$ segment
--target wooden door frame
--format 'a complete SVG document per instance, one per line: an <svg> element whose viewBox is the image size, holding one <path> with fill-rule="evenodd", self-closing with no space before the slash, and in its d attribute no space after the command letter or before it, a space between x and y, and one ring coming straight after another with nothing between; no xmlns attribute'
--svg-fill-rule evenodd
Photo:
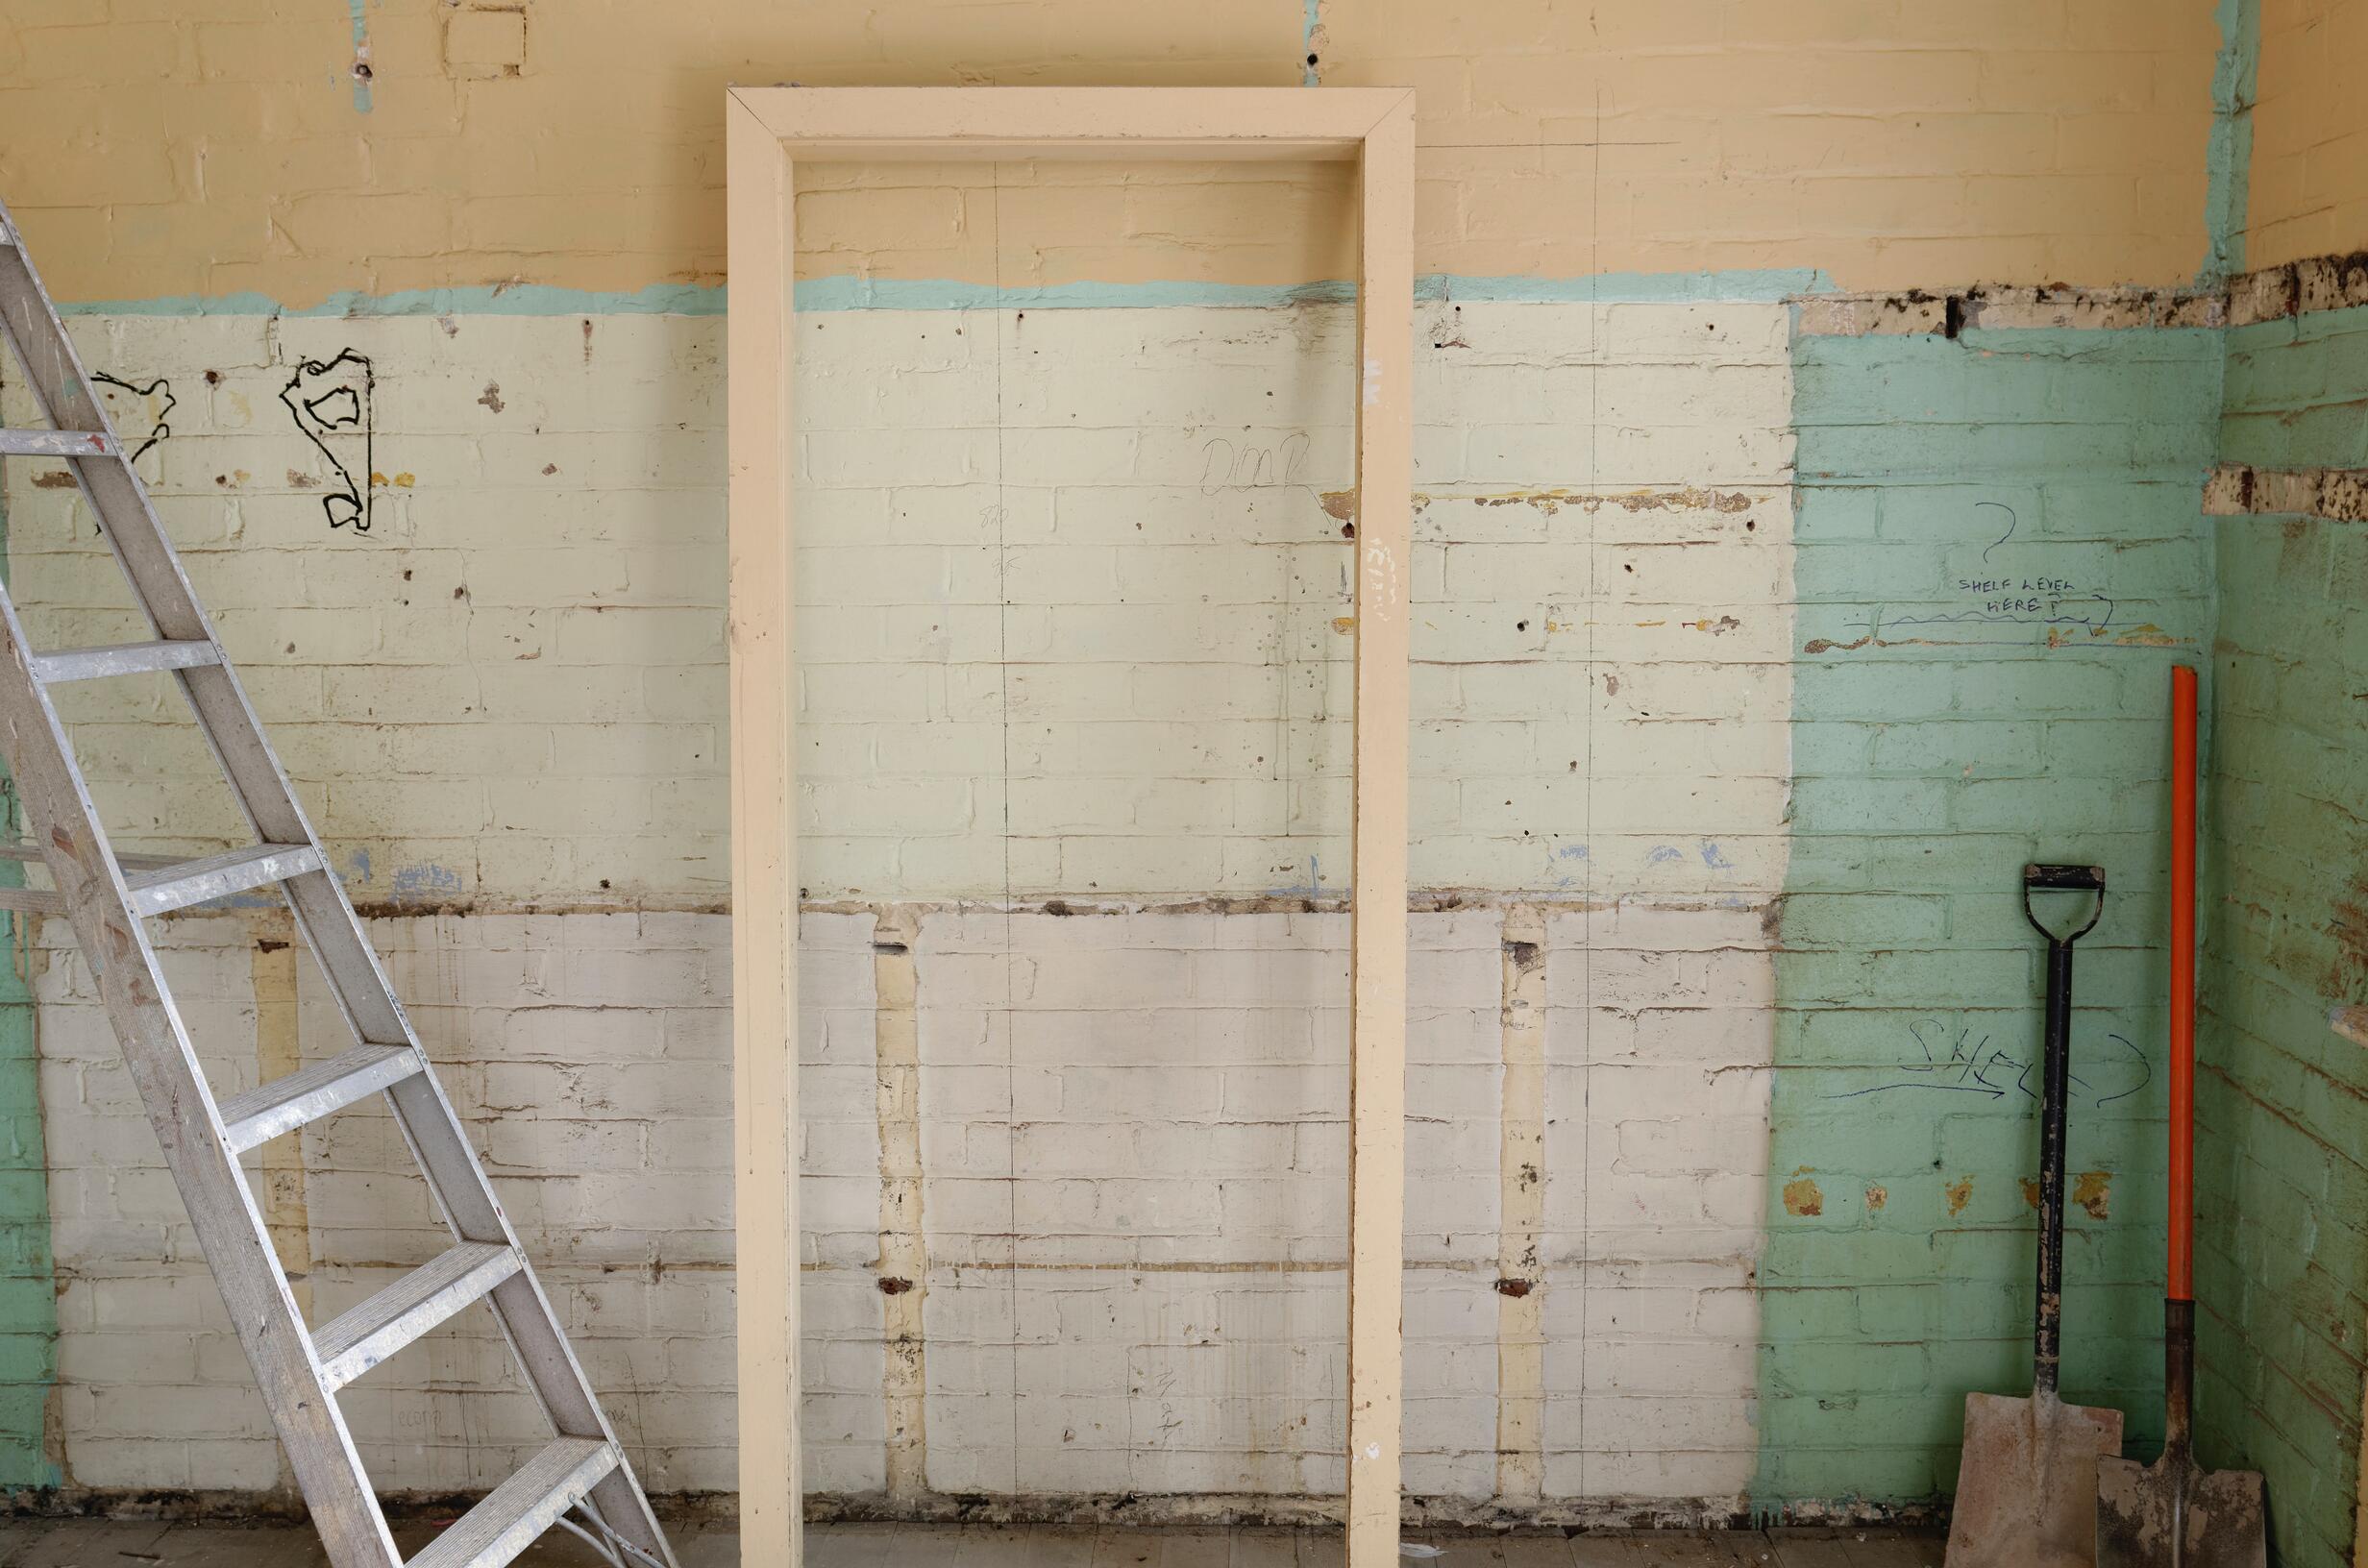
<svg viewBox="0 0 2368 1568"><path fill-rule="evenodd" d="M1353 161L1359 168L1346 1526L1350 1568L1393 1568L1397 1560L1401 1437L1415 96L1411 88L728 88L730 791L741 1561L763 1568L801 1568L797 941L792 518L795 168L798 162L1071 158Z"/></svg>

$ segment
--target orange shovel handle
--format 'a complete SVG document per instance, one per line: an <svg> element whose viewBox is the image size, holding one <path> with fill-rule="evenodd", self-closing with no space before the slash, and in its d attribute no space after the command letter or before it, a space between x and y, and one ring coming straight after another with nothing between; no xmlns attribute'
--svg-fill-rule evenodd
<svg viewBox="0 0 2368 1568"><path fill-rule="evenodd" d="M2172 888L2170 917L2168 1237L2168 1298L2181 1303L2193 1300L2192 1256L2195 997L2195 947L2197 810L2197 672L2191 667L2173 667Z"/></svg>

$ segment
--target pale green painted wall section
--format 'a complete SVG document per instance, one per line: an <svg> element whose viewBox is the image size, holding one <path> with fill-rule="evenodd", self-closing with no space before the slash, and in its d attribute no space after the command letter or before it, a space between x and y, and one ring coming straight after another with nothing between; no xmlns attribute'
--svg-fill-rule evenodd
<svg viewBox="0 0 2368 1568"><path fill-rule="evenodd" d="M0 1491L56 1485L61 1477L46 1449L46 1417L57 1370L58 1319L34 1003L20 968L15 916L0 918L0 938L10 955L0 966ZM19 811L12 781L0 776L0 832L12 842L19 836ZM24 869L14 862L0 862L0 886L24 886ZM6 574L6 514L0 509L0 581Z"/></svg>
<svg viewBox="0 0 2368 1568"><path fill-rule="evenodd" d="M1954 1489L1963 1394L2027 1389L2035 1214L2021 1185L2036 1171L2036 1105L2022 1084L2038 1049L2042 949L2019 907L2020 868L2033 857L2103 863L2111 888L2103 923L2079 948L2071 1158L2096 1206L2070 1213L2065 1380L2070 1393L2125 1407L2141 1445L2158 1432L2161 1083L2168 668L2209 635L2209 562L2198 494L2218 406L2221 339L2214 331L2032 331L1938 336L1799 337L1794 352L1798 458L1793 838L1777 968L1778 1032L1763 1332L1760 1507L1769 1512L1853 1499L1913 1502Z"/></svg>
<svg viewBox="0 0 2368 1568"><path fill-rule="evenodd" d="M2226 404L2221 429L2221 460L2271 468L2368 467L2368 306L2312 312L2230 331Z"/></svg>
<svg viewBox="0 0 2368 1568"><path fill-rule="evenodd" d="M2302 518L2222 518L2216 551L2220 600L2209 770L2199 1159L2203 1433L2212 1459L2259 1467L2268 1481L2280 1561L2302 1568L2329 1568L2350 1561L2360 1433L2362 1364L2368 1358L2368 1054L2330 1029L2332 1006L2368 1002L2368 526ZM2223 458L2275 467L2356 466L2368 461L2360 406L2368 397L2368 310L2326 311L2231 331Z"/></svg>
<svg viewBox="0 0 2368 1568"><path fill-rule="evenodd" d="M12 962L0 969L0 1490L55 1485L60 1476L45 1448L45 1420L51 1389L55 1382L58 1325L33 1006L29 992ZM10 885L22 885L22 870L12 863L0 873ZM12 793L7 803L8 829L15 831L15 803ZM13 931L0 930L0 938L15 948Z"/></svg>

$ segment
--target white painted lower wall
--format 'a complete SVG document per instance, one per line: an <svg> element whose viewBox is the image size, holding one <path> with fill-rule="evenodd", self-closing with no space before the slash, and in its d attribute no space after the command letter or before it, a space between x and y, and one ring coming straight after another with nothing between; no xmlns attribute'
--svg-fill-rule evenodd
<svg viewBox="0 0 2368 1568"><path fill-rule="evenodd" d="M803 955L808 1488L882 1495L876 1507L943 1507L951 1495L1202 1493L1290 1502L1340 1491L1344 1351L1345 917L1336 914L1018 914L900 910L919 933L907 959L876 952L874 914L808 914ZM1511 1108L1546 1125L1533 1292L1543 1360L1507 1385L1500 1211L1504 1160L1503 908L1418 915L1411 989L1407 1316L1409 1489L1448 1500L1532 1508L1632 1499L1735 1500L1752 1473L1755 1321L1750 1281L1764 1197L1767 963L1753 912L1598 910L1546 919L1543 1101ZM692 1492L733 1485L728 925L721 916L601 915L380 918L370 927L650 1485ZM72 1485L258 1489L279 1483L282 1460L80 959L54 921L36 951L62 1330L58 1442ZM324 1319L444 1244L390 1118L371 1105L248 1157L304 1301ZM533 1409L506 1386L506 1355L482 1308L359 1382L343 1401L382 1487L436 1491L491 1484L542 1440ZM337 1021L274 916L167 921L169 967L218 1086L252 1084L292 1022L307 1061L338 1049ZM876 968L885 958L916 975L920 1091L909 1130L880 1095ZM883 1151L915 1130L922 1158L921 1225L882 1225ZM1506 1397L1544 1401L1537 1435L1500 1454ZM892 1357L893 1314L919 1306L920 1354ZM916 1395L922 1423L891 1428Z"/></svg>
<svg viewBox="0 0 2368 1568"><path fill-rule="evenodd" d="M1284 1515L1342 1488L1345 917L1300 907L1340 894L1347 821L1347 312L1322 307L818 313L801 322L801 548L808 1488L910 1512L969 1497L1145 1496L1179 1517L1237 1501ZM1789 704L1789 380L1782 306L1425 304L1418 318L1415 883L1408 1247L1408 1487L1447 1507L1572 1518L1626 1504L1732 1508L1750 1475L1772 1017L1762 911L1783 884ZM77 322L94 362L181 396L142 469L380 944L654 1489L733 1486L720 323L707 318L119 318ZM63 1337L53 1436L69 1484L99 1488L264 1488L284 1467L78 961L53 922L35 947ZM439 1233L389 1121L360 1107L256 1160L285 1259L320 1317L432 1253ZM485 1487L539 1435L481 1310L360 1383L345 1403L385 1489ZM334 1016L266 914L166 921L178 992L223 1091L342 1048ZM227 807L159 779L207 767L159 686L73 693L86 759L125 848L209 847L231 827ZM45 644L129 636L107 561L69 496L9 465L11 586ZM321 496L335 476L279 397L291 376L350 347L373 360L373 528L329 528Z"/></svg>

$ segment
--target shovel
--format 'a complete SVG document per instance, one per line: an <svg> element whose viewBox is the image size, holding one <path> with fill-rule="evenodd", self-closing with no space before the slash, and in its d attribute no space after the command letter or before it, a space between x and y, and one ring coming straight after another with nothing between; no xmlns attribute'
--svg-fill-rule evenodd
<svg viewBox="0 0 2368 1568"><path fill-rule="evenodd" d="M2200 1470L2191 1449L2194 1348L2194 1305L2192 1288L2195 805L2195 672L2181 666L2174 670L2173 884L2171 945L2169 1136L2169 1248L2165 1311L2165 1443L2158 1461L2147 1468L2115 1457L2102 1462L2096 1542L2098 1568L2267 1568L2263 1479L2257 1472Z"/></svg>
<svg viewBox="0 0 2368 1568"><path fill-rule="evenodd" d="M2060 1351L2063 1200L2073 944L2095 926L2104 907L2105 876L2101 867L2034 864L2024 870L2026 918L2048 941L2034 1389L2028 1400L1976 1393L1966 1397L1963 1454L1945 1560L1949 1568L2086 1568L2095 1561L2098 1463L2121 1451L2122 1415L2116 1410L2063 1404L2058 1394ZM2060 938L2039 919L2031 899L2035 892L2093 892L2096 901L2085 924Z"/></svg>

